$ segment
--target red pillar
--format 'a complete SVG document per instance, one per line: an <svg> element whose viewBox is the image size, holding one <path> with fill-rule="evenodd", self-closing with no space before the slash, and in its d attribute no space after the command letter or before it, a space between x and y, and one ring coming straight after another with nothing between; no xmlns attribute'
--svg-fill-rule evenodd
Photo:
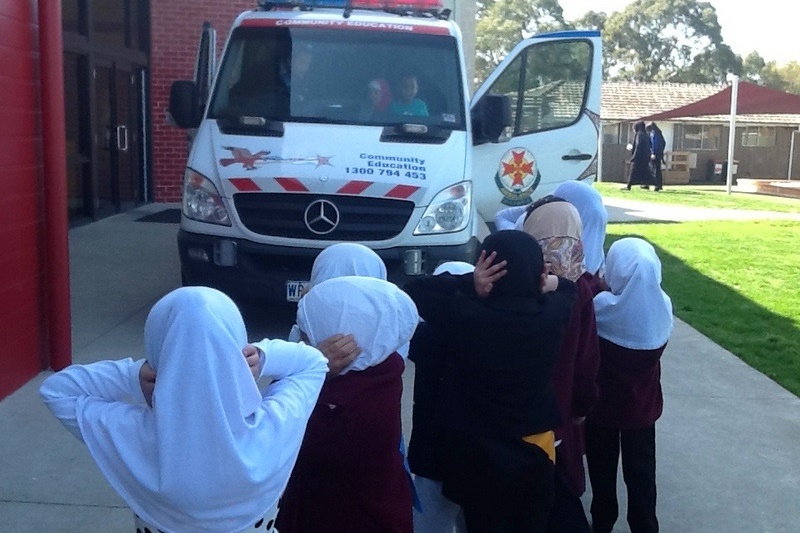
<svg viewBox="0 0 800 533"><path fill-rule="evenodd" d="M44 166L45 224L45 319L48 338L49 364L54 370L60 370L71 364L71 329L67 193L66 149L61 0L38 0L41 83L42 129Z"/></svg>

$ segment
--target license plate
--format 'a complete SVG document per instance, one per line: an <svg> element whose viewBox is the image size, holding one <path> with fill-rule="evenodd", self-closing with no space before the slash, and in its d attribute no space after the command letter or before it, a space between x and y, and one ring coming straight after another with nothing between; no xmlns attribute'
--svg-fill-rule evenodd
<svg viewBox="0 0 800 533"><path fill-rule="evenodd" d="M299 301L305 289L309 283L308 281L286 281L286 300L289 302L295 302Z"/></svg>

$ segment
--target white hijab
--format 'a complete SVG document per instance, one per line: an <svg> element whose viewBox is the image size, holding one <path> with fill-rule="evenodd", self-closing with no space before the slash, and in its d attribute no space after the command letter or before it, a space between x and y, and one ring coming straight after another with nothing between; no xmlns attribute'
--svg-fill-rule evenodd
<svg viewBox="0 0 800 533"><path fill-rule="evenodd" d="M337 243L326 248L317 256L313 264L310 279L310 286L312 287L326 280L343 276L361 276L387 280L387 269L382 259L371 249L363 245L355 243Z"/></svg>
<svg viewBox="0 0 800 533"><path fill-rule="evenodd" d="M328 280L314 286L298 303L297 323L301 331L305 333L311 345L315 346L327 338L337 333L352 334L362 351L355 361L345 368L341 373L363 370L381 363L396 351L405 359L407 353L400 353L399 349L409 343L419 321L419 315L414 303L408 295L390 282L366 277L346 276Z"/></svg>
<svg viewBox="0 0 800 533"><path fill-rule="evenodd" d="M313 263L309 283L309 289L326 280L344 276L361 276L385 280L387 279L387 270L384 262L372 249L357 243L344 242L331 245L321 251ZM296 324L293 325L287 338L288 341L297 342L301 341L300 330ZM407 355L407 346L405 351Z"/></svg>
<svg viewBox="0 0 800 533"><path fill-rule="evenodd" d="M147 318L144 336L147 359L158 374L151 407L83 398L78 408L78 420L83 438L103 474L134 512L146 521L164 530L204 532L239 531L251 525L276 503L286 485L298 453L309 413L299 406L283 411L292 415L276 417L262 396L240 350L247 342L245 326L237 306L223 293L205 287L184 287L171 292L154 305Z"/></svg>
<svg viewBox="0 0 800 533"><path fill-rule="evenodd" d="M439 275L443 273L448 273L454 275L461 275L473 272L475 267L471 264L460 261L451 261L440 264L434 271L432 275Z"/></svg>
<svg viewBox="0 0 800 533"><path fill-rule="evenodd" d="M594 297L595 312L599 336L623 347L636 350L654 350L666 344L673 329L672 303L669 297L661 288L661 263L652 245L642 239L630 237L618 240L610 247L606 260L605 280L611 290L602 292Z"/></svg>
<svg viewBox="0 0 800 533"><path fill-rule="evenodd" d="M590 184L580 181L569 181L561 183L554 191L553 195L562 198L576 207L580 216L582 225L582 240L584 252L584 260L587 271L593 274L602 274L605 262L603 248L605 240L608 215L600 194Z"/></svg>

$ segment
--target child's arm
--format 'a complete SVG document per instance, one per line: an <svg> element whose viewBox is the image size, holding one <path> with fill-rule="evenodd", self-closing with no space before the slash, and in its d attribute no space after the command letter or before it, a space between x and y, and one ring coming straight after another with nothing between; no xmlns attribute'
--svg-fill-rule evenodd
<svg viewBox="0 0 800 533"><path fill-rule="evenodd" d="M319 350L301 343L296 343L280 340L265 340L258 343L264 354L264 363L261 376L271 376L274 380L264 391L265 408L277 415L277 421L283 417L296 416L307 417L314 406L328 371L327 361Z"/></svg>
<svg viewBox="0 0 800 533"><path fill-rule="evenodd" d="M353 362L362 351L357 344L353 335L335 334L319 343L316 347L328 361L328 378L335 377L345 368ZM243 352L256 381L264 376L264 352L271 339L263 339L262 341L246 345ZM301 335L298 328L298 341L289 342L302 342Z"/></svg>
<svg viewBox="0 0 800 533"><path fill-rule="evenodd" d="M453 296L459 293L474 294L473 283L473 274L454 275L446 273L435 276L422 276L414 279L404 286L404 290L413 300L422 319L433 324L439 324L448 320L449 312L453 302Z"/></svg>
<svg viewBox="0 0 800 533"><path fill-rule="evenodd" d="M146 360L135 361L128 358L120 361L102 361L86 365L73 365L47 378L40 387L40 394L45 404L62 425L78 438L83 440L77 420L78 402L83 398L90 397L109 402L125 402L145 405L146 399L140 381L140 372Z"/></svg>
<svg viewBox="0 0 800 533"><path fill-rule="evenodd" d="M516 225L519 218L525 214L526 206L518 206L514 207L508 207L497 212L495 216L495 225L497 230L502 230L519 229Z"/></svg>

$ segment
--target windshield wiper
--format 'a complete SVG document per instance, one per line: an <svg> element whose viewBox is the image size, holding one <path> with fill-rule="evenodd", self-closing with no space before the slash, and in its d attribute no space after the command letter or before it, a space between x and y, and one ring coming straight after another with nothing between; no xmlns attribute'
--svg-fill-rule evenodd
<svg viewBox="0 0 800 533"><path fill-rule="evenodd" d="M453 130L436 125L429 125L417 123L402 123L384 126L380 139L381 142L397 142L431 144L443 144L448 140Z"/></svg>

